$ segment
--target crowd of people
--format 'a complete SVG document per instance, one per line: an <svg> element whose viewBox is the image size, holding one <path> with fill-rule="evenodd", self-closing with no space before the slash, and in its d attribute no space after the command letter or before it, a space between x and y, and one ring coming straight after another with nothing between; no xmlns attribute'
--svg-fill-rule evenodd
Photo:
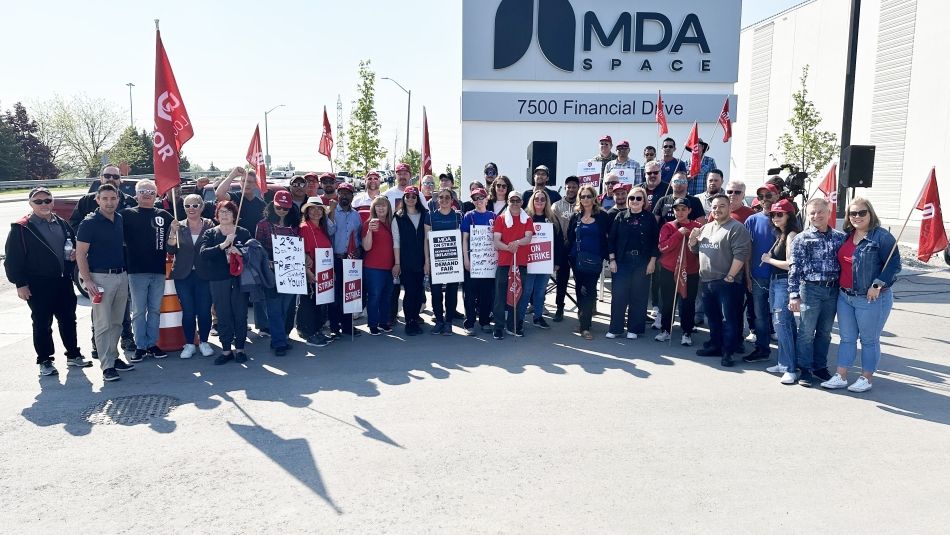
<svg viewBox="0 0 950 535"><path fill-rule="evenodd" d="M68 366L91 367L79 349L76 330L76 296L70 282L75 265L92 303L93 355L108 382L144 359L168 356L158 345L161 303L165 286L166 254L175 258L171 273L181 304L185 345L179 357L213 356L215 364L246 361L245 343L250 332L269 337L272 354L283 357L291 348L292 329L307 346L320 347L363 334L343 305L343 265L347 259L362 259L366 330L374 337L396 329L400 300L405 335L490 334L496 340L525 336L525 323L544 331L565 320L565 302L573 280L578 336L592 341L599 283L610 278L610 316L603 337L640 340L652 326L657 342L671 343L678 315L681 346L692 346L697 326L708 324L709 336L695 354L720 359L721 366L771 361L771 340L777 340L777 362L766 370L781 375L781 383L867 391L880 360L879 338L893 302L892 287L901 264L893 236L882 227L869 200L857 197L848 204L843 233L829 224L830 204L816 196L799 209L777 176L756 188L754 202L746 206L746 184L734 179L723 185L723 173L705 156L700 171L691 174L687 163L673 157L675 142L667 137L658 160L654 146L644 147L642 163L629 158L630 143L603 136L596 160L602 163L603 180L586 184L573 175L563 179L563 192L549 186L550 171L544 164L534 169L530 190L521 192L490 162L462 200L451 175L424 176L414 185L408 164L396 165L394 186L381 192L378 172L365 175L366 190L359 193L330 173L293 178L288 188L269 196L259 191L257 174L239 167L210 185L217 202L206 204L201 194L160 198L152 180L137 181L134 197L123 193L117 167L103 168L99 189L80 200L69 222L52 213L53 192L41 186L29 192L30 213L12 224L6 246L5 273L32 311L35 359L41 375L55 375L52 323L56 319ZM298 296L277 291L272 243L278 235L302 238L308 293ZM461 282L435 283L431 277L430 234L442 231L459 232L464 270ZM552 273L528 273L529 248L538 223L553 227ZM832 327L837 316L840 335L835 374L827 369ZM485 258L474 254L487 242L494 251L494 276L484 276ZM333 254L332 282L318 270L318 250ZM331 282L335 296L330 303L317 304L314 296ZM861 374L852 384L847 381L861 341ZM435 324L428 328L420 315L429 300ZM756 341L746 354L744 330L747 323ZM553 315L544 308L549 289L555 293ZM521 282L520 298L511 288L512 276ZM212 334L218 336L219 352L209 344ZM249 329L248 308L253 308L253 331Z"/></svg>

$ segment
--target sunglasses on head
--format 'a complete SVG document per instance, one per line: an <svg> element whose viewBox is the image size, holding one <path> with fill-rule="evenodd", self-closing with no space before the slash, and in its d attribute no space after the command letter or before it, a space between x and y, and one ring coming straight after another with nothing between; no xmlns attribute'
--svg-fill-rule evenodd
<svg viewBox="0 0 950 535"><path fill-rule="evenodd" d="M42 205L51 204L54 200L50 198L45 198L47 199L37 199L31 200L32 203L38 205Z"/></svg>
<svg viewBox="0 0 950 535"><path fill-rule="evenodd" d="M726 190L726 194L729 195L738 195L743 194L743 191L739 190Z"/></svg>
<svg viewBox="0 0 950 535"><path fill-rule="evenodd" d="M868 215L869 211L870 210L864 209L863 210L851 211L849 211L849 216L852 217L864 217Z"/></svg>
<svg viewBox="0 0 950 535"><path fill-rule="evenodd" d="M105 173L101 175L102 177L108 179L117 180L121 178L120 175L116 174L109 174Z"/></svg>

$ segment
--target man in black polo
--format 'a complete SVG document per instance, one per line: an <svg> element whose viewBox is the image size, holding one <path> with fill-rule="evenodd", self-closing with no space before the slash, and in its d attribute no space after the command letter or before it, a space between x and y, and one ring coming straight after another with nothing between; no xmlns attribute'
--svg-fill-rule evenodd
<svg viewBox="0 0 950 535"><path fill-rule="evenodd" d="M118 371L134 370L134 366L119 359L118 344L129 294L129 283L126 271L123 246L124 236L122 216L115 212L119 202L118 191L110 184L103 184L96 193L99 208L84 219L80 225L77 234L76 259L83 282L92 302L93 319L95 326L95 338L104 381L114 381L119 380Z"/></svg>
<svg viewBox="0 0 950 535"><path fill-rule="evenodd" d="M59 374L53 364L55 349L51 327L55 316L61 339L65 348L67 366L90 367L93 363L84 359L77 344L76 315L77 300L72 285L71 277L75 258L75 236L72 228L52 211L53 196L45 186L32 189L28 197L32 212L12 224L6 244L5 269L8 280L16 285L18 297L26 301L32 312L33 332L33 343L41 375L47 376Z"/></svg>
<svg viewBox="0 0 950 535"><path fill-rule="evenodd" d="M547 192L549 201L552 205L561 199L561 195L554 189L546 187L548 182L550 173L549 168L545 165L539 165L534 170L532 180L533 189L524 191L524 201L526 206L534 191L543 189Z"/></svg>

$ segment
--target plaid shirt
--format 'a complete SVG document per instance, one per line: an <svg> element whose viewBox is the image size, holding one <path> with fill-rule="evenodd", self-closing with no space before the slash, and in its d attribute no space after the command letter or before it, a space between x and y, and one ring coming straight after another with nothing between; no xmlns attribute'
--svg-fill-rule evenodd
<svg viewBox="0 0 950 535"><path fill-rule="evenodd" d="M818 231L815 227L811 226L795 237L792 244L792 263L790 264L788 285L790 297L797 298L800 292L801 284L805 281L819 282L826 281L837 281L840 275L840 266L837 256L837 252L846 239L846 234L833 228L823 233Z"/></svg>
<svg viewBox="0 0 950 535"><path fill-rule="evenodd" d="M712 158L707 156L703 156L700 166L700 171L698 175L690 180L689 179L687 192L689 195L698 196L706 190L706 177L709 171L717 168L716 161Z"/></svg>
<svg viewBox="0 0 950 535"><path fill-rule="evenodd" d="M639 163L629 158L626 162L620 163L619 160L614 160L607 163L605 170L604 177L612 171L621 169L626 170L632 170L632 173L626 173L629 177L629 184L638 185L644 181L641 167ZM626 182L628 181L622 180L620 182Z"/></svg>

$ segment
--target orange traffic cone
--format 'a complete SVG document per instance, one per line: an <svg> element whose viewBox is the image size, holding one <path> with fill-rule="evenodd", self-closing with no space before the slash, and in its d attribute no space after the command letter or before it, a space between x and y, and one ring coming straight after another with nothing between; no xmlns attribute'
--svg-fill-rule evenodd
<svg viewBox="0 0 950 535"><path fill-rule="evenodd" d="M164 292L160 310L160 325L158 347L165 351L180 351L184 346L185 342L182 325L183 312L178 298L174 280L170 277L173 265L173 255L166 255L166 278Z"/></svg>

